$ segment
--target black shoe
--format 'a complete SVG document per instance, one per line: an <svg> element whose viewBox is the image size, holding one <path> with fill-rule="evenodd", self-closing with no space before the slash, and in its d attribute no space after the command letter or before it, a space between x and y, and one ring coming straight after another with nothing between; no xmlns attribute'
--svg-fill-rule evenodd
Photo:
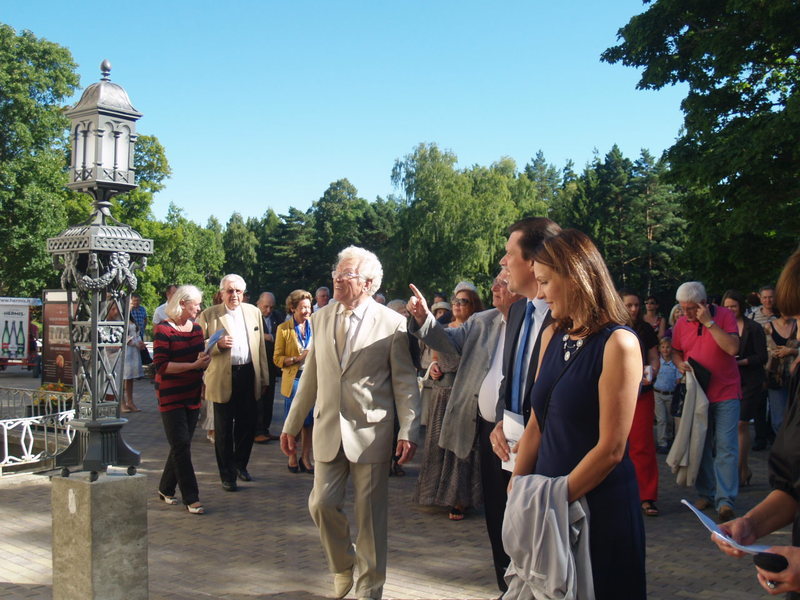
<svg viewBox="0 0 800 600"><path fill-rule="evenodd" d="M243 481L248 482L252 481L252 477L251 476L247 470L243 468L239 468L241 469L237 469L238 478Z"/></svg>
<svg viewBox="0 0 800 600"><path fill-rule="evenodd" d="M238 491L238 487L236 482L223 481L222 486L224 490L230 492L234 492Z"/></svg>

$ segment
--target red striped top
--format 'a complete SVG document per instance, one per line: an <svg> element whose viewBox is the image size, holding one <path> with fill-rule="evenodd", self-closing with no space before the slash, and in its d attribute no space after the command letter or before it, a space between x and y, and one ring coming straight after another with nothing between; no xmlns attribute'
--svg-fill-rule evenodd
<svg viewBox="0 0 800 600"><path fill-rule="evenodd" d="M203 370L191 370L175 374L166 374L166 367L169 362L190 363L195 361L204 347L204 339L201 327L194 322L191 332L180 332L164 321L154 327L153 361L156 372L155 383L160 412L165 412L182 408L199 409L201 404L200 396L202 383Z"/></svg>

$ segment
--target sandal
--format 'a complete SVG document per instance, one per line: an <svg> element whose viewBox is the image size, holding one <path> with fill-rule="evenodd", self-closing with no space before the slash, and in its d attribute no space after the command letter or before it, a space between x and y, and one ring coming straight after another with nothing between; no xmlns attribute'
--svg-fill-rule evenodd
<svg viewBox="0 0 800 600"><path fill-rule="evenodd" d="M186 505L188 512L192 514L200 514L200 515L205 513L203 505L198 502L190 505Z"/></svg>
<svg viewBox="0 0 800 600"><path fill-rule="evenodd" d="M643 501L641 504L642 510L645 515L651 517L657 517L660 513L658 509L652 501Z"/></svg>
<svg viewBox="0 0 800 600"><path fill-rule="evenodd" d="M158 493L159 496L162 501L169 505L177 505L178 501L176 497L165 494L159 490Z"/></svg>
<svg viewBox="0 0 800 600"><path fill-rule="evenodd" d="M462 510L455 507L450 507L449 519L452 521L460 521L464 519L465 515Z"/></svg>

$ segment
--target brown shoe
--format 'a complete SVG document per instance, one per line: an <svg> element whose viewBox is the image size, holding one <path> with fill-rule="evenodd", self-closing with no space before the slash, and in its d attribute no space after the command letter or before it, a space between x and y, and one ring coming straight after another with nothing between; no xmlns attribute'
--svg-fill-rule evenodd
<svg viewBox="0 0 800 600"><path fill-rule="evenodd" d="M713 502L707 498L703 497L699 497L694 503L694 507L702 511L709 509L713 506Z"/></svg>
<svg viewBox="0 0 800 600"><path fill-rule="evenodd" d="M261 434L256 436L255 435L254 442L259 444L263 444L268 442L270 438L269 438L265 435Z"/></svg>
<svg viewBox="0 0 800 600"><path fill-rule="evenodd" d="M732 508L727 505L723 505L718 512L718 523L724 523L732 520L735 518L735 514Z"/></svg>

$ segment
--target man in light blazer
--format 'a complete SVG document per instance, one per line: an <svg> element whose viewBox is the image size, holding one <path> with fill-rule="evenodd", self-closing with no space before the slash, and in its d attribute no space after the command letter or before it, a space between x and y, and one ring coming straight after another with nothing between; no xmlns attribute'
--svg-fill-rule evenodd
<svg viewBox="0 0 800 600"><path fill-rule="evenodd" d="M196 322L202 327L206 340L219 330L225 331L210 352L211 361L204 378L206 399L214 404L215 452L222 485L226 491L237 491L237 477L245 482L253 480L247 469L253 443L256 419L256 398L260 397L269 380L268 361L265 350L262 315L258 308L242 301L246 286L244 281L239 275L229 274L220 281L220 290L223 295L223 303L209 307L201 313Z"/></svg>
<svg viewBox="0 0 800 600"><path fill-rule="evenodd" d="M440 446L453 452L460 458L466 458L475 446L476 438L481 470L481 479L484 509L487 531L492 548L493 560L498 587L505 592L504 574L510 559L503 549L502 526L507 497L508 477L503 472L500 460L493 452L489 436L495 426L501 378L506 324L509 307L522 296L509 291L502 273L495 278L491 289L495 308L472 315L466 323L456 328L445 327L436 321L428 309L424 298L414 285L410 286L414 294L406 307L413 318L408 329L433 349L442 352L461 355L461 359L443 419L439 441Z"/></svg>
<svg viewBox="0 0 800 600"><path fill-rule="evenodd" d="M401 465L414 457L419 419L419 393L415 369L411 361L405 320L397 313L373 301L372 295L381 285L382 269L376 255L353 245L340 252L336 270L332 273L335 301L311 315L315 341L307 357L303 374L281 435L281 448L288 455L295 451L295 439L309 410L314 406L313 448L315 457L314 485L309 500L309 511L319 529L321 542L334 578L335 598L343 598L353 586L355 565L358 571L356 594L360 599L381 598L386 575L389 462L391 458L395 412L400 425L395 453ZM354 550L347 519L342 511L348 474L352 478L358 534Z"/></svg>

